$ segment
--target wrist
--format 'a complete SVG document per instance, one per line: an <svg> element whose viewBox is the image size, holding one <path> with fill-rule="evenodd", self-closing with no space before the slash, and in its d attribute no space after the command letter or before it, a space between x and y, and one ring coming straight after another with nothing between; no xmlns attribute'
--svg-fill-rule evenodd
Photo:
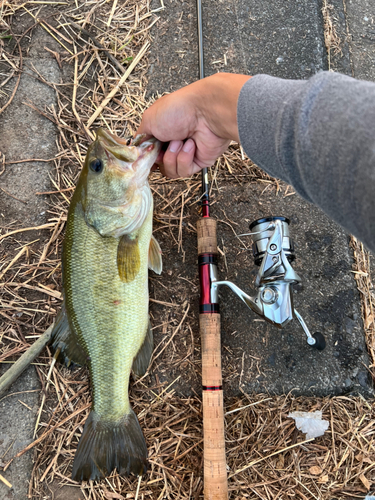
<svg viewBox="0 0 375 500"><path fill-rule="evenodd" d="M243 86L251 77L246 75L226 73L218 73L196 82L198 92L195 94L197 110L207 123L212 132L223 139L239 141L239 137L237 119L237 105L240 92Z"/></svg>

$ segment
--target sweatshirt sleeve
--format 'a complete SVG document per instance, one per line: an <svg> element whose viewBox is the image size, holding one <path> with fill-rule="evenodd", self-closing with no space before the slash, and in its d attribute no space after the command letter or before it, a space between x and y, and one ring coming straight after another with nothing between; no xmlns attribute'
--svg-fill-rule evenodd
<svg viewBox="0 0 375 500"><path fill-rule="evenodd" d="M246 82L241 91L238 102L237 112L240 141L249 158L268 173L291 184L301 196L318 206L348 231L356 236L375 252L375 83L361 81L339 74L322 71L308 80L285 80L265 75L257 75Z"/></svg>

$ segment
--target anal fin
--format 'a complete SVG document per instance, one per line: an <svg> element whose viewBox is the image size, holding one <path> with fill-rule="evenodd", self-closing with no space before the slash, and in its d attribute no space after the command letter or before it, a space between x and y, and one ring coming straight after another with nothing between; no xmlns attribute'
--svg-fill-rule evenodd
<svg viewBox="0 0 375 500"><path fill-rule="evenodd" d="M135 377L137 379L143 376L146 372L148 368L152 354L153 350L153 335L150 321L149 321L147 330L146 335L144 341L137 354L133 361L132 369Z"/></svg>
<svg viewBox="0 0 375 500"><path fill-rule="evenodd" d="M70 328L64 303L56 319L55 325L52 334L52 338L51 342L54 353L59 349L61 349L56 359L69 367L73 363L82 366L87 365L87 356L83 348L79 342L77 336Z"/></svg>

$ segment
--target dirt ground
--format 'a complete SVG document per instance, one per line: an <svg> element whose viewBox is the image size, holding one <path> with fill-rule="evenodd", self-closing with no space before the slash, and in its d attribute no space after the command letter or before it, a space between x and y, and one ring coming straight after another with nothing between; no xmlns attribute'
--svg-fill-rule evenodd
<svg viewBox="0 0 375 500"><path fill-rule="evenodd" d="M322 354L309 349L298 325L291 325L282 333L261 322L226 290L221 291L224 384L226 391L226 437L230 499L255 498L364 498L374 484L374 406L372 396L373 355L370 343L373 334L372 291L369 279L354 287L353 272L364 275L364 260L355 263L344 232L303 201L286 185L269 178L247 159L235 144L212 170L212 209L219 221L220 274L251 292L256 269L252 261L250 240L233 236L247 232L249 223L257 217L289 211L298 254L296 268L304 277L304 285L296 289L296 303L312 330L323 330L330 344ZM11 102L0 114L0 270L1 312L0 348L1 374L51 323L61 304L61 247L68 206L93 131L101 124L121 136L132 135L155 87L155 51L150 55L148 45L171 25L162 3L145 1L83 2L70 1L58 3L6 2L1 6L0 69L2 83L13 73L13 77L0 87L0 108ZM160 277L150 272L150 313L154 331L155 351L146 377L131 386L131 400L145 435L149 451L150 471L142 480L138 498L203 498L202 465L201 358L197 316L199 296L195 226L200 214L200 177L171 182L156 172L149 177L155 200L154 233L162 248L164 271ZM13 490L0 481L2 498L64 499L137 498L137 480L122 478L114 473L109 480L79 485L70 479L72 461L91 402L87 370L54 366L46 389L51 353L46 349L27 373L28 385L12 392L39 391L1 400L1 409L15 425L0 427L0 474L14 484ZM321 411L331 426L325 435L311 442L306 441L287 414L292 411ZM173 12L173 28L180 32L176 50L187 50L182 29L193 28L192 3L169 2L188 17L182 28ZM92 125L90 119L128 69L129 75ZM326 61L309 51L308 73ZM30 424L18 441L14 441L19 421L28 417ZM35 439L33 434L37 412L42 414ZM31 443L32 449L24 456L13 458ZM27 456L21 475L16 466ZM365 289L368 302L360 302ZM316 51L324 46L320 36ZM77 23L86 30L80 36ZM276 46L266 45L272 55ZM173 71L182 75L176 62ZM123 69L107 56L112 55Z"/></svg>

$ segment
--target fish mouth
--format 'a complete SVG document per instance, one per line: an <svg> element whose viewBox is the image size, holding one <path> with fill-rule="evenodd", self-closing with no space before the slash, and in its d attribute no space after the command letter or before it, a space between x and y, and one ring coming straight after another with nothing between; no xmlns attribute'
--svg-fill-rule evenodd
<svg viewBox="0 0 375 500"><path fill-rule="evenodd" d="M96 132L96 140L103 148L108 156L109 153L119 160L129 163L133 163L139 160L143 160L148 156L157 158L161 147L161 143L156 138L148 136L144 134L139 135L134 138L121 138L102 128L99 128Z"/></svg>
<svg viewBox="0 0 375 500"><path fill-rule="evenodd" d="M129 137L121 138L102 128L100 128L96 130L96 139L104 143L109 146L129 146L131 142L131 137Z"/></svg>
<svg viewBox="0 0 375 500"><path fill-rule="evenodd" d="M96 138L95 142L103 148L109 158L109 153L120 161L124 161L128 163L134 163L138 158L139 154L136 147L130 144L129 138L120 138L111 133L103 128L99 128L96 132Z"/></svg>
<svg viewBox="0 0 375 500"><path fill-rule="evenodd" d="M138 147L141 151L140 157L138 158L142 159L146 157L147 156L149 156L153 158L153 164L156 159L160 151L162 146L161 142L154 137L148 137L146 136L140 140L142 141L140 142ZM137 136L133 141L137 141L138 137L142 137L141 136Z"/></svg>

